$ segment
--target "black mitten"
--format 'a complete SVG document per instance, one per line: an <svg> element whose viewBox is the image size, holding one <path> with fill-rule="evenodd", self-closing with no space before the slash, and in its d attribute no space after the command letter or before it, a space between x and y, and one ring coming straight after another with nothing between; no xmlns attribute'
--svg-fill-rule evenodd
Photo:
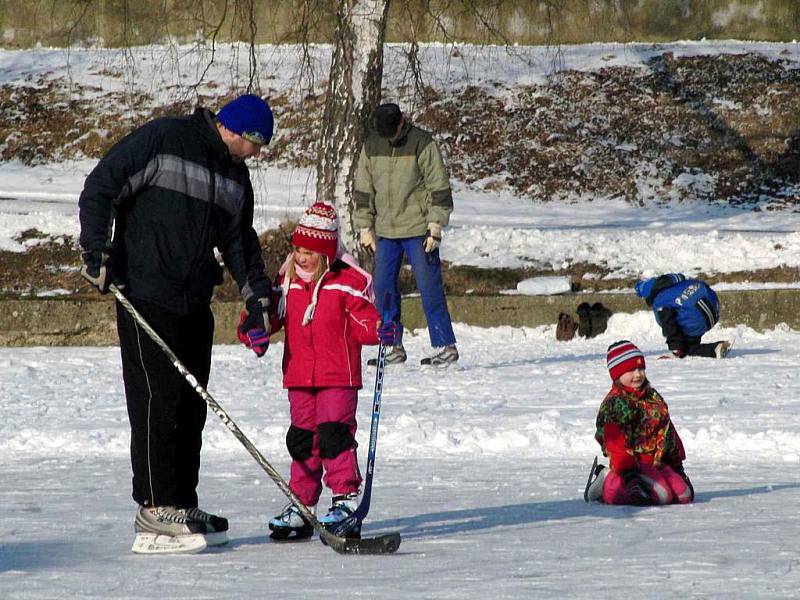
<svg viewBox="0 0 800 600"><path fill-rule="evenodd" d="M620 474L623 480L630 499L631 504L639 506L645 506L651 504L650 496L648 491L648 487L636 469L628 469Z"/></svg>

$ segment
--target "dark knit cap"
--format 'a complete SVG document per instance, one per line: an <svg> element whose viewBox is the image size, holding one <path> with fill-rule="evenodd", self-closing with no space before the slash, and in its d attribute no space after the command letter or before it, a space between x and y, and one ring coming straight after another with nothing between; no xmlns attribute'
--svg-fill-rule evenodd
<svg viewBox="0 0 800 600"><path fill-rule="evenodd" d="M398 105L393 103L382 104L375 109L372 115L372 125L380 137L385 138L392 138L396 133L402 118L402 113Z"/></svg>
<svg viewBox="0 0 800 600"><path fill-rule="evenodd" d="M268 103L256 95L242 95L223 106L216 117L218 122L230 131L255 144L262 145L268 144L273 134L273 115Z"/></svg>

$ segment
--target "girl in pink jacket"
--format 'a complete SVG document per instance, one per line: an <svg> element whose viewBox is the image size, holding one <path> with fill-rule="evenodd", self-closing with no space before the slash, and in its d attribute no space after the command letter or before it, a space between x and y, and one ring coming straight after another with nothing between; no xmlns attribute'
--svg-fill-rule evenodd
<svg viewBox="0 0 800 600"><path fill-rule="evenodd" d="M362 387L361 364L361 346L379 344L379 332L386 343L392 342L393 330L388 322L382 329L378 313L372 302L371 277L359 268L352 257L338 253L338 219L334 206L317 202L305 212L292 236L293 249L280 271L277 283L282 289L277 311L271 320L272 332L284 327L283 384L288 391L291 419L286 441L291 459L290 488L314 513L324 484L332 490L332 506L319 521L328 527L349 516L357 508L361 478L356 455L356 414L358 390ZM291 503L269 523L272 539L280 541L309 538L314 530ZM361 531L355 530L349 536L359 536Z"/></svg>

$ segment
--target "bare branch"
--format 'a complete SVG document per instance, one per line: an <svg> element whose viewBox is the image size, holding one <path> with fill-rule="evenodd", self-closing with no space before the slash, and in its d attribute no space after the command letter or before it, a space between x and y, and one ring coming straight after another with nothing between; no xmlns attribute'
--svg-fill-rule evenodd
<svg viewBox="0 0 800 600"><path fill-rule="evenodd" d="M206 75L215 61L217 40L227 16L228 10L228 1L224 0L222 13L217 24L213 26L211 33L211 56L204 68L198 79L190 88L195 94L195 96L198 96L197 90L204 81Z"/></svg>
<svg viewBox="0 0 800 600"><path fill-rule="evenodd" d="M254 11L254 0L246 0L248 5L248 22L250 35L249 44L249 77L247 89L248 93L252 93L258 85L257 65L257 61L255 49L257 28Z"/></svg>

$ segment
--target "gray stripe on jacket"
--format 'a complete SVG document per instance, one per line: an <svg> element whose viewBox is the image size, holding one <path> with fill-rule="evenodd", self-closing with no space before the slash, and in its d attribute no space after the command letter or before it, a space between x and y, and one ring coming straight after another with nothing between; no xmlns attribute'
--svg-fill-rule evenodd
<svg viewBox="0 0 800 600"><path fill-rule="evenodd" d="M129 178L120 195L120 199L132 196L144 187L155 186L174 191L205 202L210 202L210 172L207 167L177 156L168 154L158 154L144 168ZM244 187L237 182L215 173L215 203L231 215L238 215L241 211L244 201Z"/></svg>

